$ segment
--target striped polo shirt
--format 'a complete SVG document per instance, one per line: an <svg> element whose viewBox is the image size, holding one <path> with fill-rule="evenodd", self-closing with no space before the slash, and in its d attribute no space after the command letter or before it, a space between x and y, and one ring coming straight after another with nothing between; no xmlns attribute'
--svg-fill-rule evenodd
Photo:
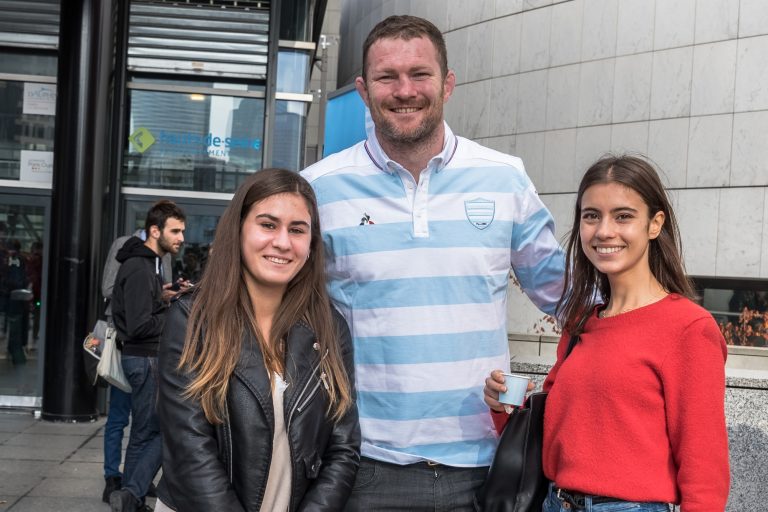
<svg viewBox="0 0 768 512"><path fill-rule="evenodd" d="M359 413L363 438L362 455L391 463L404 464L427 460L454 466L468 467L489 465L498 439L482 396L484 380L492 368L509 369L506 316L509 273L512 268L527 295L543 312L552 313L562 288L563 254L554 236L553 218L540 200L520 160L454 135L446 123L444 148L421 173L417 182L405 168L387 157L371 132L368 140L318 162L302 172L317 194L328 264L329 288L333 301L349 323L354 342Z"/></svg>

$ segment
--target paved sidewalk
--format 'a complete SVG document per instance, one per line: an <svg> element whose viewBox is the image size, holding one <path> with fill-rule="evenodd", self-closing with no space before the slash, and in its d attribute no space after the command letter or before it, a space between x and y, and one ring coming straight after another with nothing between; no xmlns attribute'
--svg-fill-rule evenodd
<svg viewBox="0 0 768 512"><path fill-rule="evenodd" d="M36 420L31 412L0 409L0 511L25 512L109 512L109 506L101 501L104 483L103 476L103 430L105 416L94 422L78 423L58 423ZM154 499L149 499L148 503L154 507ZM124 444L127 440L127 428Z"/></svg>

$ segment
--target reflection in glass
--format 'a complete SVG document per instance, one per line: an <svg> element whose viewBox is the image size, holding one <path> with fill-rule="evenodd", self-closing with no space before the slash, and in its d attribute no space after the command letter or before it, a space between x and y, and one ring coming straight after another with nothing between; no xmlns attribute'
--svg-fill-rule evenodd
<svg viewBox="0 0 768 512"><path fill-rule="evenodd" d="M303 166L303 157L306 116L308 103L293 101L276 101L275 124L275 134L272 147L273 165L275 167L299 171Z"/></svg>
<svg viewBox="0 0 768 512"><path fill-rule="evenodd" d="M0 395L36 395L37 350L40 326L43 249L44 207L0 204L0 342L2 346L0 353Z"/></svg>
<svg viewBox="0 0 768 512"><path fill-rule="evenodd" d="M307 41L311 41L311 16L314 9L311 6L311 0L296 0L289 2L282 2L280 5L280 25L279 38L282 40Z"/></svg>
<svg viewBox="0 0 768 512"><path fill-rule="evenodd" d="M20 180L22 150L49 152L53 152L55 119L54 114L26 113L25 112L39 112L44 110L39 108L43 103L24 102L25 82L0 80L0 179ZM48 91L56 87L51 84L34 84L30 83L27 87L29 92L39 86ZM55 107L55 91L52 99L48 97L48 103L51 107Z"/></svg>
<svg viewBox="0 0 768 512"><path fill-rule="evenodd" d="M305 93L309 78L310 54L302 51L281 49L278 54L278 63L277 92L301 93Z"/></svg>
<svg viewBox="0 0 768 512"><path fill-rule="evenodd" d="M768 289L758 289L754 286L741 287L732 279L729 288L712 287L706 286L700 289L702 306L712 313L729 345L756 347L768 347ZM763 288L768 288L767 282ZM727 287L727 282L722 284Z"/></svg>
<svg viewBox="0 0 768 512"><path fill-rule="evenodd" d="M0 73L32 75L52 77L57 77L57 58L55 54L47 54L36 52L30 53L4 49L0 51Z"/></svg>
<svg viewBox="0 0 768 512"><path fill-rule="evenodd" d="M130 90L130 112L128 144L125 149L124 168L122 182L124 186L158 188L212 192L233 192L244 178L261 167L263 149L264 99L211 95Z"/></svg>

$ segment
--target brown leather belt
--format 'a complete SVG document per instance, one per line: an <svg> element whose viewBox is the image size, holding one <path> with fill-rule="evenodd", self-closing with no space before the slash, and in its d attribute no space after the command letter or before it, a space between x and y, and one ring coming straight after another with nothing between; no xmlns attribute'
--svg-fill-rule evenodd
<svg viewBox="0 0 768 512"><path fill-rule="evenodd" d="M592 495L587 495L566 489L558 488L553 489L557 498L566 503L567 503L576 508L586 508L586 499L591 496L592 504L597 504L615 502L626 501L621 499L612 497Z"/></svg>

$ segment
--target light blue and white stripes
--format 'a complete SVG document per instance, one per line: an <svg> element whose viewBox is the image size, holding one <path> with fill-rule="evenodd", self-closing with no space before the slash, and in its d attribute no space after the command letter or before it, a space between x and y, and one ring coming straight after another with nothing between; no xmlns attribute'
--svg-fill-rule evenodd
<svg viewBox="0 0 768 512"><path fill-rule="evenodd" d="M302 172L317 192L328 259L330 290L333 300L349 322L355 345L356 374L364 456L395 463L409 463L427 459L455 466L489 465L497 439L481 395L484 379L492 368L509 368L506 329L506 300L509 270L512 266L526 293L543 310L551 313L562 288L563 256L553 234L553 222L524 171L520 160L454 136L446 125L445 151L432 160L417 184L409 173L386 157L374 138L324 160Z"/></svg>

